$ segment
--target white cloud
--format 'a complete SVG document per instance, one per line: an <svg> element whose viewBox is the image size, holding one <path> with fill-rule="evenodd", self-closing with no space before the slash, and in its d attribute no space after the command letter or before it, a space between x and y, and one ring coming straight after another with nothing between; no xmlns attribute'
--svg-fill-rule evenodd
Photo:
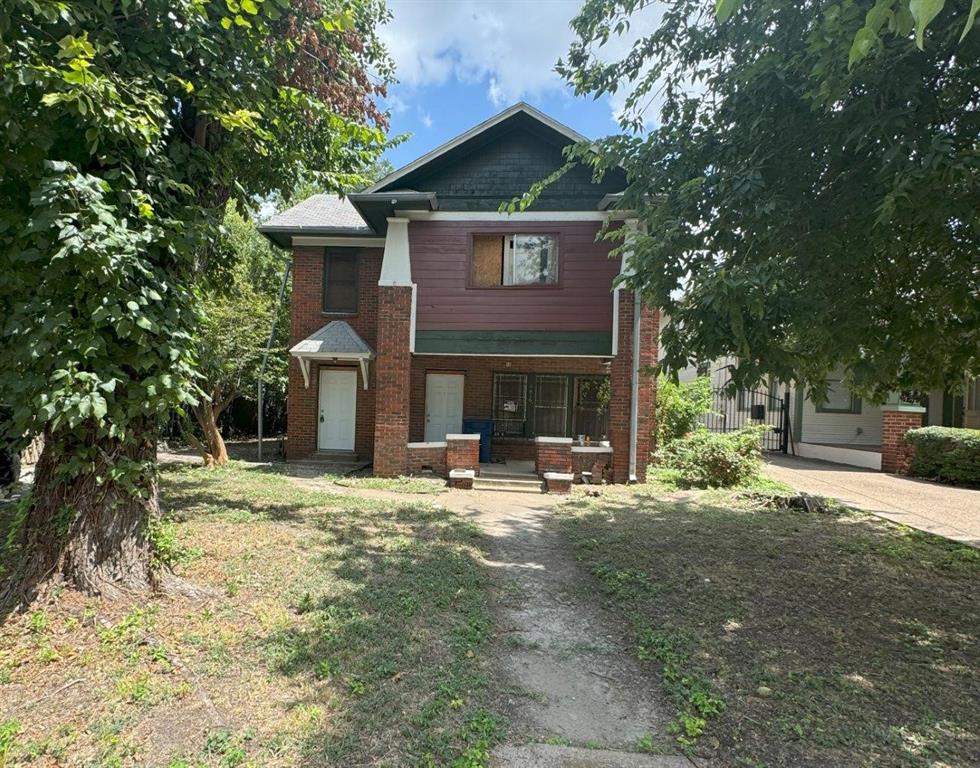
<svg viewBox="0 0 980 768"><path fill-rule="evenodd" d="M433 120L430 113L423 113L421 117L421 121L426 128L431 128L433 124Z"/></svg>

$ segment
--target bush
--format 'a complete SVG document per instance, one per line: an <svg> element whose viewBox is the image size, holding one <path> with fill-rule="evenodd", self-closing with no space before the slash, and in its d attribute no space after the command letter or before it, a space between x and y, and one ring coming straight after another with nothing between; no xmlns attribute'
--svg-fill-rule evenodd
<svg viewBox="0 0 980 768"><path fill-rule="evenodd" d="M711 383L709 377L700 377L690 382L679 384L661 376L657 386L657 406L656 410L657 426L656 443L658 448L665 448L673 442L696 430L701 424L701 419L710 411L712 398Z"/></svg>
<svg viewBox="0 0 980 768"><path fill-rule="evenodd" d="M909 467L911 474L953 484L974 485L980 486L980 430L932 426L911 430L905 434L905 439L915 450Z"/></svg>
<svg viewBox="0 0 980 768"><path fill-rule="evenodd" d="M657 459L662 466L676 473L677 483L685 487L730 487L744 483L757 476L761 463L761 437L770 427L766 425L752 425L735 432L723 433L713 433L703 427L669 443L657 453Z"/></svg>

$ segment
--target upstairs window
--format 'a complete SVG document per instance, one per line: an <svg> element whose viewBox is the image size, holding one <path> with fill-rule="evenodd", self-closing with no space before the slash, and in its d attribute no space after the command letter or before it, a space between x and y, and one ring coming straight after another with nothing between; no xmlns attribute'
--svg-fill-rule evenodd
<svg viewBox="0 0 980 768"><path fill-rule="evenodd" d="M558 261L557 238L554 234L531 234L491 235L479 234L473 236L473 252L471 268L471 286L479 288L504 287L538 285L553 285L558 283Z"/></svg>
<svg viewBox="0 0 980 768"><path fill-rule="evenodd" d="M357 310L358 289L357 270L357 255L352 253L329 252L324 255L323 279L322 312L333 314L355 314Z"/></svg>

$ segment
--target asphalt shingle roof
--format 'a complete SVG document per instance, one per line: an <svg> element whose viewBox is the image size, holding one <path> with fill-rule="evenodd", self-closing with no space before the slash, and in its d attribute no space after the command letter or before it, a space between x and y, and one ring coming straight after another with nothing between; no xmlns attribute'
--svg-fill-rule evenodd
<svg viewBox="0 0 980 768"><path fill-rule="evenodd" d="M263 223L262 227L279 228L322 228L326 227L368 233L373 232L349 200L328 194L316 194Z"/></svg>
<svg viewBox="0 0 980 768"><path fill-rule="evenodd" d="M374 358L374 352L347 322L336 320L327 324L291 348L290 352L295 355L322 355L341 354L345 355L354 354L370 358Z"/></svg>

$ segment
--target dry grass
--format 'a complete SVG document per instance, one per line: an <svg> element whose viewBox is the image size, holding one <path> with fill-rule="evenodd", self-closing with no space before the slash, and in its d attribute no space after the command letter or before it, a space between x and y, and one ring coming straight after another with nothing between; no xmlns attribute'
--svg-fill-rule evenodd
<svg viewBox="0 0 980 768"><path fill-rule="evenodd" d="M818 512L759 507L758 496L748 501L723 492L677 494L673 499L646 489L633 496L624 494L571 501L561 509L561 525L604 592L632 623L637 655L649 661L652 680L658 678L677 705L676 737L698 753L726 766L821 768L828 766L889 766L914 768L972 768L980 762L980 552L868 516L830 507Z"/></svg>
<svg viewBox="0 0 980 768"><path fill-rule="evenodd" d="M0 635L0 765L284 766L289 765L481 765L497 724L483 708L487 687L485 644L490 628L478 531L457 518L422 501L400 503L306 489L280 475L235 464L220 471L174 466L163 472L162 500L173 523L159 534L165 556L175 561L178 575L215 592L205 600L161 596L145 602L105 603L65 590L27 614L8 617Z"/></svg>

